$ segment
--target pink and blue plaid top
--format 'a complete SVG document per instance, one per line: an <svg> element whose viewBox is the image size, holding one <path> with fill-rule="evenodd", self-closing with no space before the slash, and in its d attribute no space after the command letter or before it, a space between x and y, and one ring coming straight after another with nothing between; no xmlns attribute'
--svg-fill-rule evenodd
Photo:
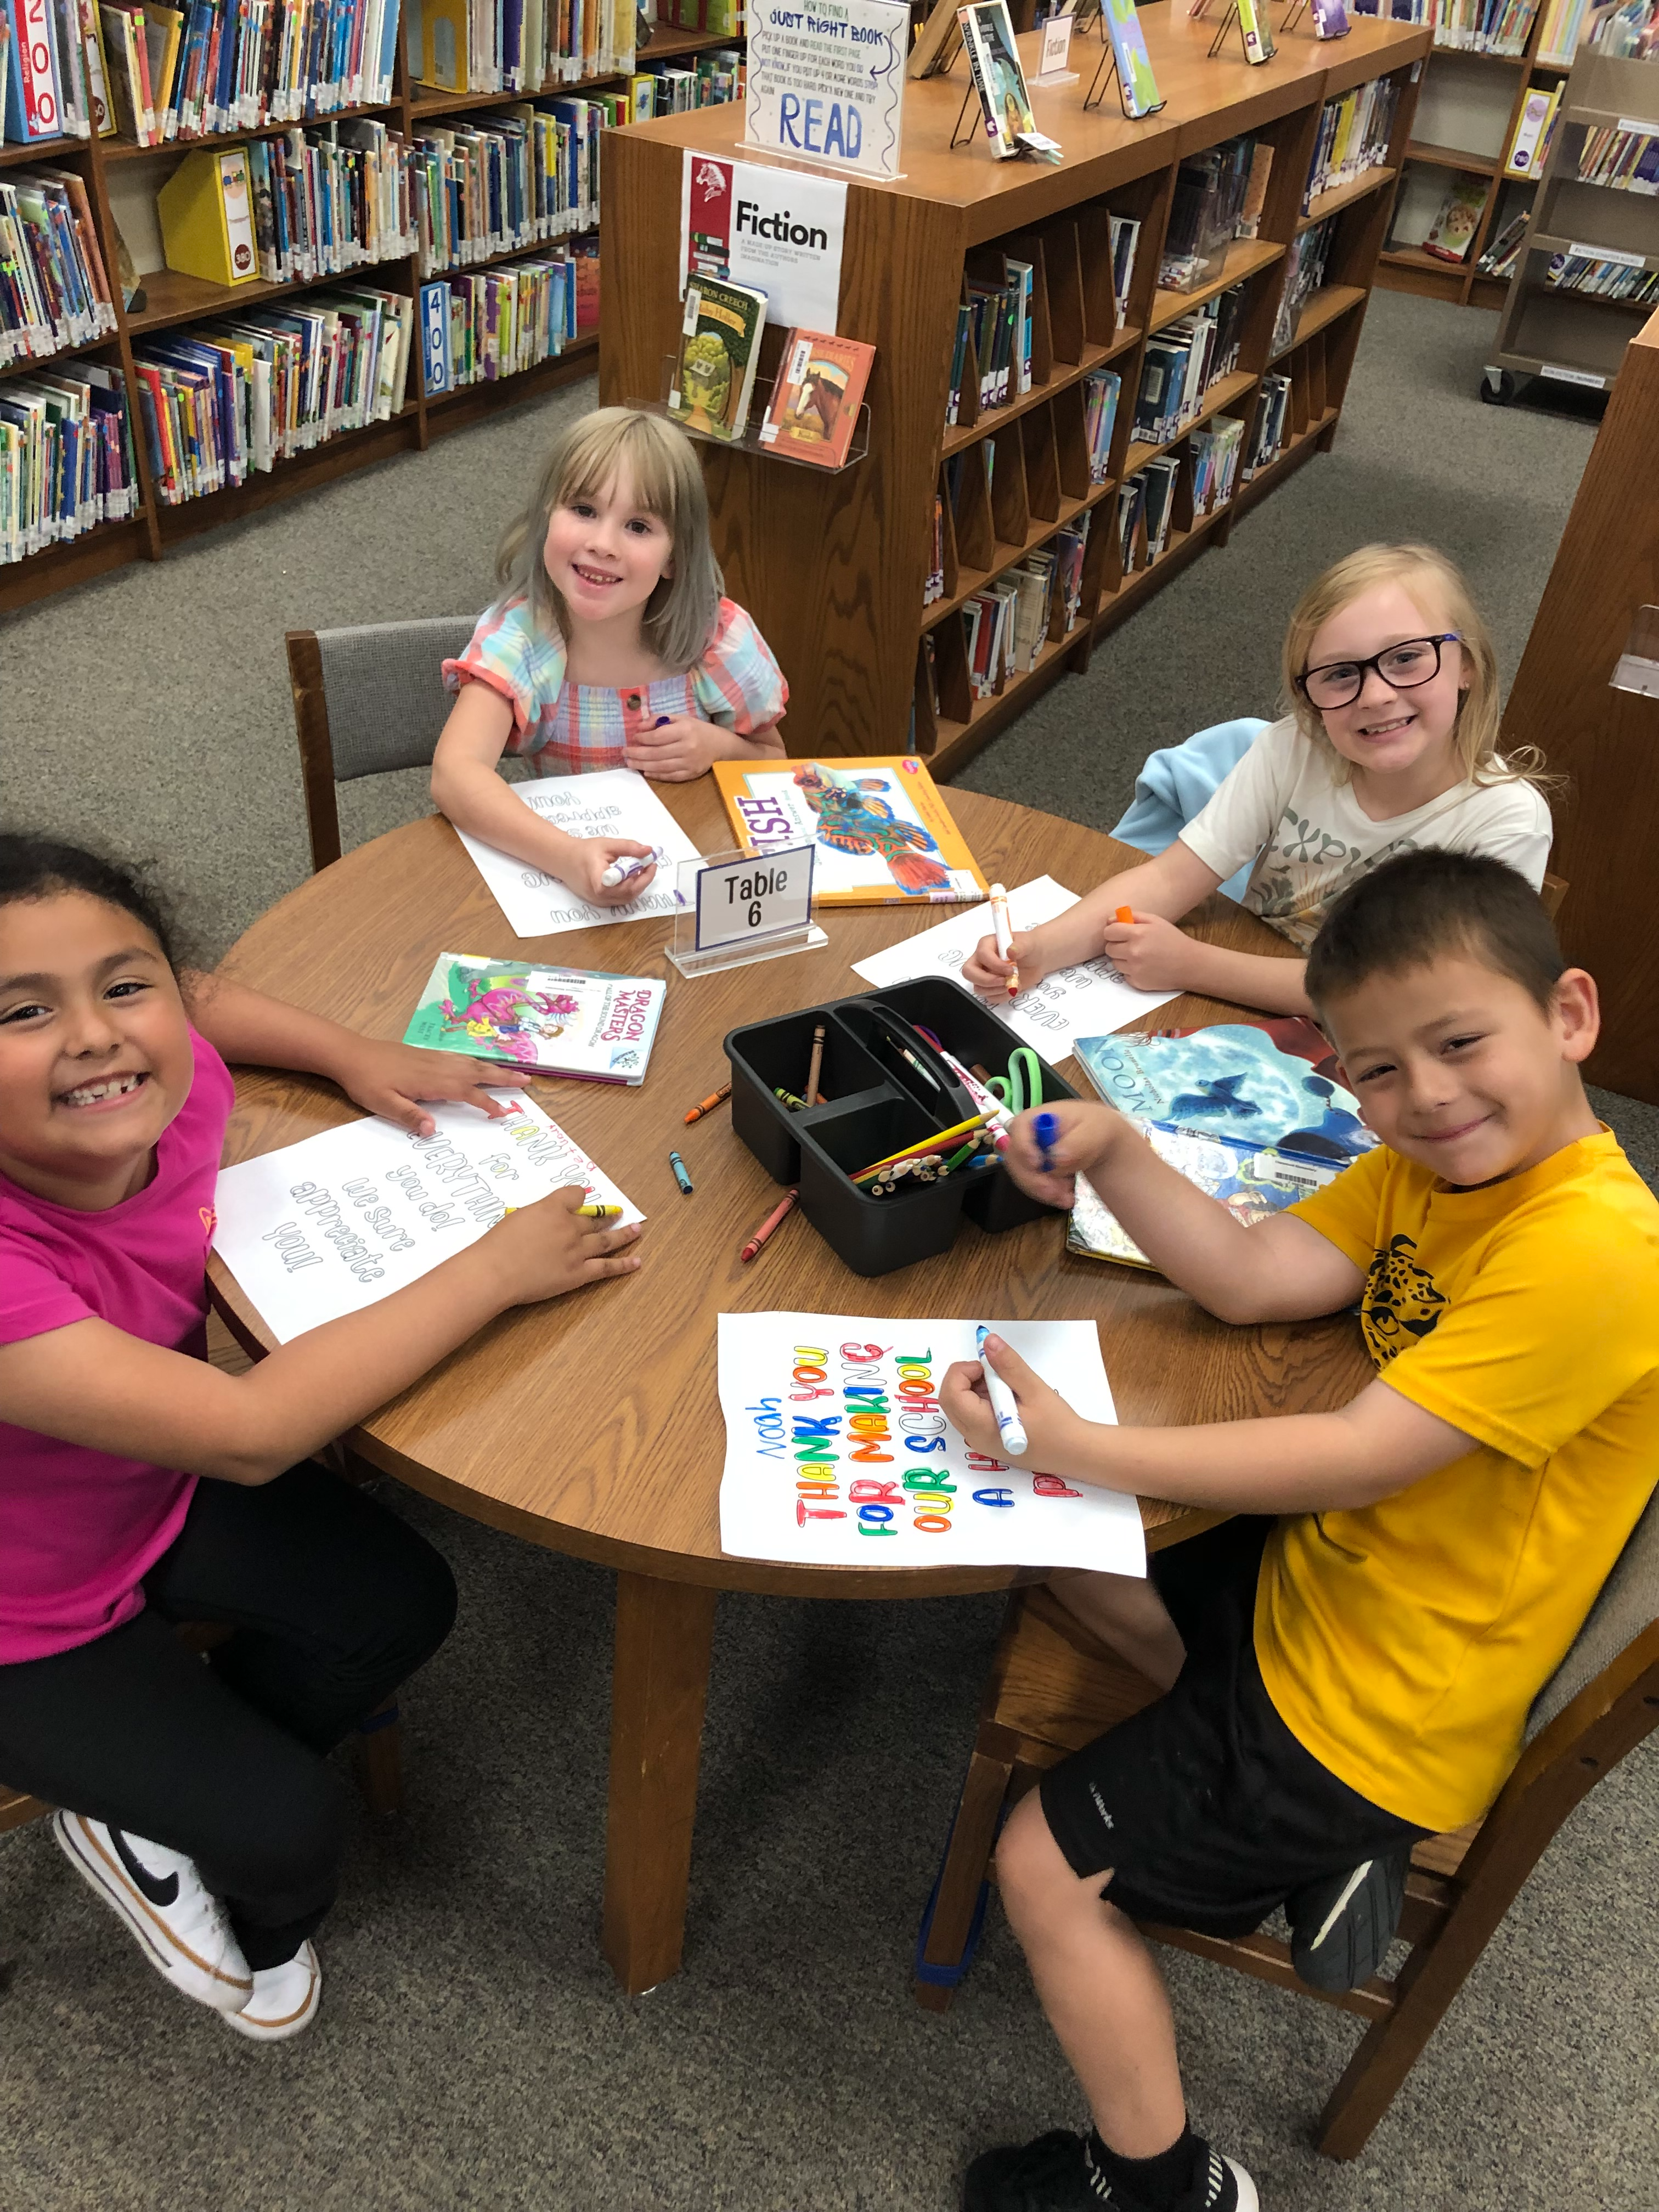
<svg viewBox="0 0 1659 2212"><path fill-rule="evenodd" d="M482 681L509 702L514 720L507 751L532 757L541 775L571 775L623 767L625 743L632 732L653 727L659 717L692 716L748 737L776 723L787 703L788 687L768 645L746 611L722 598L714 633L702 658L690 671L623 690L566 683L564 641L536 627L527 600L519 599L485 611L463 656L443 662L444 684L455 693L468 681Z"/></svg>

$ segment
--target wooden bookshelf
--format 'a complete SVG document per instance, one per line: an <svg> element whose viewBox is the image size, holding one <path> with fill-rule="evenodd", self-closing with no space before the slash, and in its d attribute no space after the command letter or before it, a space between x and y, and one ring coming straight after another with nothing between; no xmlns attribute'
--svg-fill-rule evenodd
<svg viewBox="0 0 1659 2212"><path fill-rule="evenodd" d="M1032 93L1037 125L1064 148L1060 165L994 161L982 139L951 152L949 141L968 82L962 60L950 76L907 84L901 178L884 185L849 184L838 329L874 345L869 453L845 471L821 476L753 453L699 446L727 589L754 614L788 676L790 750L848 755L903 751L915 718L916 749L948 775L1063 672L1085 666L1093 641L1230 529L1232 520L1332 441L1356 350L1396 173L1413 127L1411 66L1429 51L1428 27L1357 19L1349 38L1322 45L1299 27L1259 70L1237 56L1206 58L1214 26L1156 4L1139 12L1165 108L1139 123L1082 105L1097 52L1091 38L1073 43L1079 83ZM1206 394L1205 412L1249 416L1262 377L1273 368L1291 387L1284 449L1216 513L1195 514L1186 469L1166 546L1154 563L1124 571L1116 529L1118 483L1163 447L1133 443L1132 425L1147 336L1233 283L1246 286L1238 367ZM741 155L742 113L716 109L637 125L606 138L604 204L613 246L599 351L601 398L607 404L653 400L678 328L679 207L684 151ZM1062 633L1059 608L1035 663L984 698L971 695L959 611L969 597L1083 514L1092 515L1077 621ZM1012 404L945 423L952 347L965 265L976 248L1000 242L1038 269L1033 389ZM1163 240L1180 159L1246 132L1272 143L1274 162L1258 240L1235 243L1220 278L1188 295L1158 289ZM1402 78L1387 165L1328 194L1305 218L1302 201L1324 100L1390 72ZM1289 346L1270 359L1288 245L1310 222L1327 215L1335 222L1324 287L1306 303ZM1105 482L1088 481L1082 384L1090 369L1110 362L1123 384ZM933 553L934 500L946 470L989 444L997 456L989 491L981 469L962 468L958 507L947 505L942 599L922 605ZM1137 217L1142 227L1124 327L1115 327L1105 227L1109 212ZM919 672L929 636L940 679L938 712Z"/></svg>
<svg viewBox="0 0 1659 2212"><path fill-rule="evenodd" d="M417 297L420 284L556 250L567 241L557 238L421 276L417 258L402 254L330 275L280 284L258 278L225 288L164 268L141 276L146 306L130 315L115 289L116 331L84 345L0 366L0 379L35 374L82 357L120 364L125 378L140 490L139 513L0 568L0 615L141 560L162 560L170 546L403 452L422 451L436 438L594 372L598 333L585 332L558 356L510 377L471 385L428 398L420 391L419 326L414 331L405 404L392 418L345 432L217 494L168 507L155 497L137 397L132 346L156 331L178 329L281 298L365 285ZM73 167L85 180L104 263L113 285L117 264L109 186L128 162L180 160L198 147L240 145L295 126L274 125L149 147L122 139L64 137L28 144L0 143L0 171L18 167ZM373 115L407 138L423 125L524 101L584 95L623 82L621 71L545 86L538 94L451 94L409 80L402 38L394 64L393 100L310 118L302 128ZM743 37L690 32L658 23L648 45L638 48L635 69L743 45Z"/></svg>
<svg viewBox="0 0 1659 2212"><path fill-rule="evenodd" d="M1445 193L1455 174L1482 180L1485 188L1478 224L1465 260L1452 263L1425 252L1409 237L1390 238L1380 256L1377 286L1486 309L1503 307L1512 280L1482 275L1477 264L1504 223L1526 209L1538 179L1505 174L1502 165L1530 91L1548 89L1568 66L1539 60L1537 52L1548 0L1539 0L1521 55L1486 55L1435 43L1425 67L1419 91L1419 114L1455 135L1449 142L1425 138L1407 144L1395 202L1395 221L1413 232L1434 197Z"/></svg>
<svg viewBox="0 0 1659 2212"><path fill-rule="evenodd" d="M1659 914L1652 896L1653 854L1659 840L1659 781L1652 771L1659 744L1659 699L1612 683L1639 610L1659 605L1659 444L1652 432L1659 413L1659 315L1652 315L1632 338L1582 478L1504 715L1503 749L1538 745L1550 769L1569 779L1558 812L1552 869L1567 881L1558 921L1567 959L1588 969L1600 986L1601 1038L1584 1072L1590 1080L1659 1107Z"/></svg>

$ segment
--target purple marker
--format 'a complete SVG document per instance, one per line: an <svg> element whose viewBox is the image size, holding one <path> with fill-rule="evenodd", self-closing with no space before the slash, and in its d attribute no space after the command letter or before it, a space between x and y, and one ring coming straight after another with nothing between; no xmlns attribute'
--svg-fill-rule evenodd
<svg viewBox="0 0 1659 2212"><path fill-rule="evenodd" d="M657 858L654 854L648 858L631 857L613 861L603 873L600 881L603 888L614 888L655 866Z"/></svg>

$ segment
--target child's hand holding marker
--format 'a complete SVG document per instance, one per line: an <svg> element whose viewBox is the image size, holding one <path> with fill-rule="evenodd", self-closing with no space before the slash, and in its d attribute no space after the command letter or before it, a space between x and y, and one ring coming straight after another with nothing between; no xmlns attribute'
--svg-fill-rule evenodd
<svg viewBox="0 0 1659 2212"><path fill-rule="evenodd" d="M1194 942L1177 924L1158 915L1121 906L1103 932L1102 950L1123 980L1137 990L1171 990L1187 988L1194 969Z"/></svg>
<svg viewBox="0 0 1659 2212"><path fill-rule="evenodd" d="M964 985L981 995L1004 1001L1042 981L1055 963L1042 957L1042 931L1012 931L1006 952L1000 950L996 934L983 937L963 963L959 974Z"/></svg>
<svg viewBox="0 0 1659 2212"><path fill-rule="evenodd" d="M594 904L606 908L627 904L647 889L653 878L657 860L652 847L626 839L596 837L572 839L573 860L564 878L571 889ZM612 877L612 869L634 864L634 872L621 878Z"/></svg>
<svg viewBox="0 0 1659 2212"><path fill-rule="evenodd" d="M731 734L719 726L690 716L659 716L651 729L634 732L625 739L624 765L655 781L690 781L705 774L714 760L730 756Z"/></svg>
<svg viewBox="0 0 1659 2212"><path fill-rule="evenodd" d="M1003 1339L982 1327L976 1333L980 1358L951 1364L939 1388L940 1408L972 1449L994 1459L1063 1474L1076 1468L1087 1427L1058 1393L1042 1379Z"/></svg>
<svg viewBox="0 0 1659 2212"><path fill-rule="evenodd" d="M1099 1167L1120 1141L1139 1141L1132 1123L1116 1109L1101 1104L1061 1100L1048 1107L1018 1116L1010 1127L1008 1145L1002 1156L1004 1166L1023 1190L1050 1205L1070 1209L1074 1202L1074 1177Z"/></svg>
<svg viewBox="0 0 1659 2212"><path fill-rule="evenodd" d="M1021 988L1019 971L1013 951L1013 938L1006 888L1000 882L990 885L989 898L993 917L996 948L999 957L1006 966L1005 987L1007 998L1012 999L1018 995Z"/></svg>

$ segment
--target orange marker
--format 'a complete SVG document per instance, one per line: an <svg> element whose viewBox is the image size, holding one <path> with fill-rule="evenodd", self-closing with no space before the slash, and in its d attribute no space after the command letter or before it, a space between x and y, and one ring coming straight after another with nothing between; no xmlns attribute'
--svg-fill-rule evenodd
<svg viewBox="0 0 1659 2212"><path fill-rule="evenodd" d="M1119 924L1133 924L1134 920L1133 909L1127 906L1121 906L1116 908L1115 918Z"/></svg>

